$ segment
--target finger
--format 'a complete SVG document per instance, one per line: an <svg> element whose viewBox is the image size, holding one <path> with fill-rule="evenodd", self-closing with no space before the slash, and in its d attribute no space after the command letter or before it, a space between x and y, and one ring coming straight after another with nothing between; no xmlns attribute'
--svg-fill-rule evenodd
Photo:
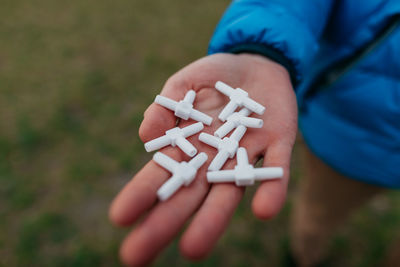
<svg viewBox="0 0 400 267"><path fill-rule="evenodd" d="M145 112L144 117L139 129L139 136L143 142L147 142L163 135L164 135L167 130L173 128L176 123L176 119L173 113L165 108L155 103L152 103Z"/></svg>
<svg viewBox="0 0 400 267"><path fill-rule="evenodd" d="M209 188L205 178L205 168L203 167L200 176L188 187L184 187L180 189L179 193L175 194L168 200L160 203L152 209L148 216L128 235L121 246L120 255L123 262L129 265L135 266L148 264L163 248L167 246L170 241L176 236L189 218L196 210L203 200Z"/></svg>
<svg viewBox="0 0 400 267"><path fill-rule="evenodd" d="M276 215L280 210L283 205L285 200L290 169L289 168L292 149L292 145L282 142L270 144L264 158L263 166L268 167L282 167L284 171L284 176L280 179L270 180L262 182L258 188L252 200L252 208L254 215L261 219L268 219Z"/></svg>
<svg viewBox="0 0 400 267"><path fill-rule="evenodd" d="M213 184L213 185L205 201L195 216L193 220L183 235L180 242L180 249L183 255L190 259L202 259L208 255L227 227L239 203L243 196L245 188L236 186L234 183ZM254 146L249 151L250 163L255 163L258 157L258 147ZM224 169L231 169L236 165L236 161L229 161Z"/></svg>
<svg viewBox="0 0 400 267"><path fill-rule="evenodd" d="M195 260L206 257L225 230L236 208L243 196L244 188L240 188L232 184L223 183L223 184L213 185L211 190L201 208L188 228L182 237L180 243L180 249L182 254L187 258Z"/></svg>
<svg viewBox="0 0 400 267"><path fill-rule="evenodd" d="M206 181L205 176L206 168L212 158L211 156L208 161L199 171L198 177L189 187L180 189L180 192L171 197L168 201L159 203L149 214L149 215L125 240L121 248L121 258L125 263L133 265L139 265L147 263L157 255L177 234L191 215L192 215L201 203L209 188L209 184ZM226 164L227 168L232 168L236 161L232 160ZM215 154L215 151L209 154Z"/></svg>
<svg viewBox="0 0 400 267"><path fill-rule="evenodd" d="M168 171L160 167L152 160L146 164L124 188L117 196L112 203L109 212L110 219L115 225L124 226L130 225L133 223L157 201L157 197L156 192L161 186L171 175ZM167 154L177 161L181 161L181 153L175 149L168 148L163 150L163 153Z"/></svg>
<svg viewBox="0 0 400 267"><path fill-rule="evenodd" d="M157 163L151 162L144 167L134 178L120 193L113 202L110 209L109 216L112 222L118 225L125 226L133 223L156 202L156 193L159 187L170 177L170 173L155 165ZM170 147L168 147L161 150L167 154L172 153L173 157L179 161L184 160L189 160L189 157ZM196 134L191 136L187 139L194 145L198 141L198 134ZM215 149L207 147L205 147L201 150L206 151L208 155L215 155ZM184 127L190 124L192 122L182 121L178 127ZM211 127L205 127L203 131L211 131ZM213 157L210 156L209 162Z"/></svg>
<svg viewBox="0 0 400 267"><path fill-rule="evenodd" d="M161 136L168 130L172 128L176 125L176 118L174 112L156 103L152 103L144 113L144 118L139 129L139 135L143 142L146 142ZM160 94L161 95L176 101L179 101L183 99L186 93L190 88L188 84L182 80L180 75L174 75L166 82Z"/></svg>

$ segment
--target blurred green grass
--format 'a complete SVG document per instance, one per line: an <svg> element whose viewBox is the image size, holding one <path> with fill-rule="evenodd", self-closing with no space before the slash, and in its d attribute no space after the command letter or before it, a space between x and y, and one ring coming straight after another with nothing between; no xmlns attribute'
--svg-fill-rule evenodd
<svg viewBox="0 0 400 267"><path fill-rule="evenodd" d="M160 1L122 1L89 0L79 1L4 1L0 10L0 181L0 266L120 266L117 256L119 243L127 230L113 228L107 220L108 205L118 191L149 158L137 135L143 112L168 77L180 68L205 54L208 40L228 1ZM154 265L200 266L277 266L288 238L287 227L296 182L301 174L300 153L302 145L298 144L294 153L293 176L288 202L279 216L268 223L257 221L250 211L250 199L253 190L249 190L239 207L229 228L208 260L199 263L191 263L181 258L175 241L160 257ZM376 266L381 262L400 222L400 196L392 193L382 197L358 213L352 221L336 236L332 245L333 266Z"/></svg>

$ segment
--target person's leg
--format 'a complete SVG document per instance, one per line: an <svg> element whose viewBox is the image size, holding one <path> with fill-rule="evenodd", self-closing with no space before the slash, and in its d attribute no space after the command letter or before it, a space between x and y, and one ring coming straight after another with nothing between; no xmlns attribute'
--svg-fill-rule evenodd
<svg viewBox="0 0 400 267"><path fill-rule="evenodd" d="M390 246L388 250L388 252L385 258L383 266L388 267L399 267L400 265L400 233L397 233L397 235L394 241Z"/></svg>
<svg viewBox="0 0 400 267"><path fill-rule="evenodd" d="M328 166L309 151L308 148L304 148L303 156L305 165L304 174L301 179L297 197L295 198L294 209L291 220L291 249L295 259L300 266L311 266L317 263L324 258L332 234L337 227L348 218L350 214L373 196L382 190L382 188L350 179L338 173Z"/></svg>

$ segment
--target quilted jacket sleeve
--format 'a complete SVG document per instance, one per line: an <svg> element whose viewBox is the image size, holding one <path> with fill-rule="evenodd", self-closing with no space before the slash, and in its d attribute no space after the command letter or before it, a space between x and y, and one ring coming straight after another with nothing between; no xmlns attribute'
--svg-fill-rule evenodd
<svg viewBox="0 0 400 267"><path fill-rule="evenodd" d="M332 6L332 0L316 1L312 0L236 0L231 3L220 21L209 44L208 54L223 52L233 53L248 52L262 54L276 61L286 67L291 75L293 81L298 82L307 71L309 65L318 48L318 42L325 25L328 20Z"/></svg>

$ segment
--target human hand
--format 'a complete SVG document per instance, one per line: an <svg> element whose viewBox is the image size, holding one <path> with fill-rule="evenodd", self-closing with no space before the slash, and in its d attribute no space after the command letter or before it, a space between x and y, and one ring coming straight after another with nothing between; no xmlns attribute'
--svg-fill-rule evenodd
<svg viewBox="0 0 400 267"><path fill-rule="evenodd" d="M249 161L254 163L263 156L263 166L279 166L284 168L284 177L280 179L261 182L252 200L252 211L259 219L269 219L278 213L284 203L289 176L289 168L292 148L294 143L297 129L297 107L295 95L287 71L280 65L264 57L250 54L215 54L196 61L173 75L165 84L161 95L180 101L188 90L193 89L197 94L194 107L214 118L211 126L205 126L203 131L212 134L222 123L217 118L219 113L228 101L227 97L217 91L214 87L216 81L221 80L235 88L240 87L248 92L249 96L266 107L265 113L261 116L251 116L265 120L262 129L249 128L239 145L247 148ZM113 223L123 226L129 226L138 221L140 217L144 217L128 235L121 246L120 255L123 262L133 266L148 264L156 257L158 253L170 243L193 215L194 217L180 239L180 251L186 257L192 259L203 259L211 250L227 226L244 192L244 188L238 187L233 183L207 184L206 171L217 150L199 141L197 134L187 139L201 152L205 151L209 156L207 163L201 167L195 180L187 187L183 187L167 201L158 203L156 192L171 175L168 171L159 166L152 160L146 164L124 188L114 200L110 209L110 218ZM172 111L154 103L146 110L139 132L142 141L146 142L162 135L168 130L175 127L176 119ZM161 151L178 161L188 161L189 157L176 148L168 147ZM224 164L224 169L232 169L236 163L235 158ZM184 127L194 122L181 120L178 127Z"/></svg>

